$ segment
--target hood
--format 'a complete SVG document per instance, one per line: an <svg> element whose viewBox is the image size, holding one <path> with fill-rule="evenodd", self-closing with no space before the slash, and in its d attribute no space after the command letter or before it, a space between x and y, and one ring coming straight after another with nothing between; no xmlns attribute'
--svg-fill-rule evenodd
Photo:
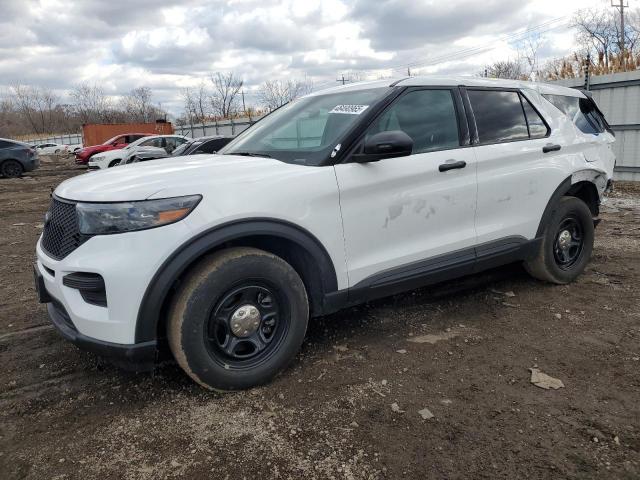
<svg viewBox="0 0 640 480"><path fill-rule="evenodd" d="M87 173L64 181L55 190L56 195L64 199L92 202L110 202L144 200L152 197L204 194L215 191L215 184L227 185L232 183L245 185L264 181L273 176L281 178L289 174L295 174L313 167L289 164L274 159L225 155L200 155L194 156L169 158L127 165L109 169Z"/></svg>

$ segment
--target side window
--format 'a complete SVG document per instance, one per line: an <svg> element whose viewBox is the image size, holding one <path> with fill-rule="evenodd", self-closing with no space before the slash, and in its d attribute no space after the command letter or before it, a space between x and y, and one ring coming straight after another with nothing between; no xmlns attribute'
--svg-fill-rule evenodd
<svg viewBox="0 0 640 480"><path fill-rule="evenodd" d="M385 131L402 130L414 140L413 154L459 147L459 135L457 117L454 100L451 91L447 89L439 89L435 90L420 90L409 92L389 107L369 128L366 135L370 136Z"/></svg>
<svg viewBox="0 0 640 480"><path fill-rule="evenodd" d="M529 134L532 139L547 137L549 130L544 121L531 104L524 96L521 96L523 106L529 129Z"/></svg>
<svg viewBox="0 0 640 480"><path fill-rule="evenodd" d="M520 99L520 95L514 91L480 90L468 90L469 99L474 113L480 143L486 144L528 139L529 135L523 108Z"/></svg>
<svg viewBox="0 0 640 480"><path fill-rule="evenodd" d="M0 140L0 148L8 148L14 145L6 141Z"/></svg>

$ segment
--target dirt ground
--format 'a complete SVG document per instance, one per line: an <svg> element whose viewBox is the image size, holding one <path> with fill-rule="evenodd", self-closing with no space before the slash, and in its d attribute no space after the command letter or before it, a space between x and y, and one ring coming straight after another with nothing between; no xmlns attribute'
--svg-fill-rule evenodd
<svg viewBox="0 0 640 480"><path fill-rule="evenodd" d="M531 279L516 265L347 310L311 323L306 343L294 364L273 383L250 391L225 395L209 394L192 383L174 364L163 365L151 374L125 373L68 344L50 327L44 307L35 301L31 267L51 189L64 179L83 172L69 160L47 159L39 171L17 180L0 180L0 478L158 479L165 478L255 479L260 478L307 479L523 479L640 479L640 185L620 185L603 212L592 261L576 284L553 287ZM530 367L562 380L564 388L548 391L530 384ZM425 419L418 413L426 408L434 417Z"/></svg>

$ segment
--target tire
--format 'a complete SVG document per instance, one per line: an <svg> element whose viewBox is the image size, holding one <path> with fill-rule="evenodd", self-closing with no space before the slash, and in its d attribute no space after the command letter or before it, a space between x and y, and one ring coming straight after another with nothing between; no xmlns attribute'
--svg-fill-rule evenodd
<svg viewBox="0 0 640 480"><path fill-rule="evenodd" d="M121 161L120 159L115 159L109 163L107 168L111 168L119 165Z"/></svg>
<svg viewBox="0 0 640 480"><path fill-rule="evenodd" d="M21 163L15 160L10 159L4 161L0 166L0 173L3 177L8 178L18 178L23 175L24 169Z"/></svg>
<svg viewBox="0 0 640 480"><path fill-rule="evenodd" d="M266 383L272 379L290 363L303 344L309 317L309 307L304 284L294 269L279 257L255 248L240 247L222 250L204 258L182 281L169 310L168 333L169 346L177 362L190 377L205 388L218 391L227 391L245 389Z"/></svg>
<svg viewBox="0 0 640 480"><path fill-rule="evenodd" d="M60 150L58 149L56 149L54 153L56 154L56 155L60 153Z"/></svg>
<svg viewBox="0 0 640 480"><path fill-rule="evenodd" d="M591 256L594 240L594 225L591 211L583 201L577 198L567 196L560 199L543 233L543 239L535 259L525 261L524 265L529 274L538 279L557 284L566 284L575 280L584 270Z"/></svg>

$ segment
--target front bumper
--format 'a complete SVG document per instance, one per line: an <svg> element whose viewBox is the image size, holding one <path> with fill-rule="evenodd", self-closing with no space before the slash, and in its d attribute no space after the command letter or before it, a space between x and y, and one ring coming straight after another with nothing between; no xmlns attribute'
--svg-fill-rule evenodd
<svg viewBox="0 0 640 480"><path fill-rule="evenodd" d="M48 314L54 326L63 337L76 345L80 349L105 357L124 360L128 362L144 365L149 364L153 365L155 363L157 350L157 341L152 341L129 345L117 344L98 340L81 334L76 330L68 314L62 305L56 302L47 303Z"/></svg>
<svg viewBox="0 0 640 480"><path fill-rule="evenodd" d="M63 305L49 294L46 288L43 275L40 273L38 265L34 265L34 276L36 291L40 302L47 304L48 313L52 323L62 337L73 343L80 349L91 352L104 357L120 360L137 365L137 370L146 370L152 368L155 363L157 354L157 344L156 340L135 344L118 344L89 337L80 333Z"/></svg>
<svg viewBox="0 0 640 480"><path fill-rule="evenodd" d="M75 330L72 340L77 337L79 342L85 344L90 340L95 343L120 346L120 350L129 351L143 340L135 338L139 311L147 288L159 267L192 233L185 221L159 228L127 233L92 237L61 260L55 260L43 250L41 239L37 244L36 277L41 276L42 289L46 294L41 301L58 305L57 312L65 312ZM90 274L94 277L102 277L104 284L104 302L97 302L68 279L74 274ZM145 337L144 341L155 339Z"/></svg>

